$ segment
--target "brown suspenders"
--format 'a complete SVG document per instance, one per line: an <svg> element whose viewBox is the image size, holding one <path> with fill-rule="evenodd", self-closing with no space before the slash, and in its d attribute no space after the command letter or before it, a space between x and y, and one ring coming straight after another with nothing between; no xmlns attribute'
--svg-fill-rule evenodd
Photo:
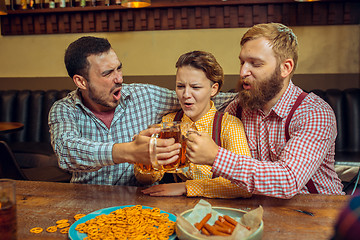
<svg viewBox="0 0 360 240"><path fill-rule="evenodd" d="M307 93L306 92L302 92L297 99L292 108L286 120L285 125L285 134L286 140L287 142L290 138L289 131L289 125L292 117L294 113L303 100L307 95ZM310 193L315 193L317 194L318 192L311 178L310 178L306 186L308 189ZM236 115L240 120L241 118L242 108L241 110L240 106L237 110Z"/></svg>
<svg viewBox="0 0 360 240"><path fill-rule="evenodd" d="M221 137L221 124L224 113L218 111L215 113L213 126L212 133L212 138L217 145L221 147L221 140L220 135ZM181 121L182 118L184 113L181 109L180 111L177 112L174 118L174 121Z"/></svg>
<svg viewBox="0 0 360 240"><path fill-rule="evenodd" d="M287 142L290 138L289 131L289 125L292 117L295 111L307 95L307 93L306 92L302 92L297 99L288 116L285 123L285 135ZM310 193L315 193L317 194L318 192L311 178L310 178L306 185Z"/></svg>

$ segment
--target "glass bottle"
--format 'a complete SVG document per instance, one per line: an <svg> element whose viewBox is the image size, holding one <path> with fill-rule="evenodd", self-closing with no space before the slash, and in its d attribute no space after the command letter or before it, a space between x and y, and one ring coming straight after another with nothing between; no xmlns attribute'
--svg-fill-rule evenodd
<svg viewBox="0 0 360 240"><path fill-rule="evenodd" d="M35 0L30 0L29 5L29 6L31 9L35 9Z"/></svg>
<svg viewBox="0 0 360 240"><path fill-rule="evenodd" d="M10 10L15 10L16 0L10 0Z"/></svg>
<svg viewBox="0 0 360 240"><path fill-rule="evenodd" d="M55 8L55 0L49 0L49 8Z"/></svg>
<svg viewBox="0 0 360 240"><path fill-rule="evenodd" d="M21 3L21 8L22 10L26 10L27 8L27 0L21 0L20 5Z"/></svg>

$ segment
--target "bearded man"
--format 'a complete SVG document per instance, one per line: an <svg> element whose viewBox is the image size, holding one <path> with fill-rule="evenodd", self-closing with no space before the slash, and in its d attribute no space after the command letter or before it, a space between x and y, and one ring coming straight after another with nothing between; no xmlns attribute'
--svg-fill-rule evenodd
<svg viewBox="0 0 360 240"><path fill-rule="evenodd" d="M239 117L243 122L252 157L235 154L218 146L205 134L190 134L187 143L187 156L194 164L201 164L212 165L213 176L225 178L252 193L282 198L290 198L297 194L319 193L324 194L343 194L341 181L336 174L334 167L335 143L337 132L335 115L332 109L324 100L312 93L308 94L293 84L291 80L295 70L298 58L298 45L296 36L289 27L276 23L255 25L246 32L241 41L240 64L239 96L225 109L230 113Z"/></svg>

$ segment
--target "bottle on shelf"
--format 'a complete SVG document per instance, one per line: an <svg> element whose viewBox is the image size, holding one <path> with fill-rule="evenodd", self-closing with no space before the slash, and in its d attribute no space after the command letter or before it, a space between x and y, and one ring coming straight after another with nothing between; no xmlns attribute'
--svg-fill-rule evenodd
<svg viewBox="0 0 360 240"><path fill-rule="evenodd" d="M27 8L27 0L21 0L20 5L21 3L21 8L22 10L26 10Z"/></svg>
<svg viewBox="0 0 360 240"><path fill-rule="evenodd" d="M35 0L30 0L29 2L29 6L31 9L35 9Z"/></svg>
<svg viewBox="0 0 360 240"><path fill-rule="evenodd" d="M80 0L80 5L81 7L85 7L86 5L86 0Z"/></svg>
<svg viewBox="0 0 360 240"><path fill-rule="evenodd" d="M49 8L55 8L55 4L56 6L55 1L55 0L49 0Z"/></svg>
<svg viewBox="0 0 360 240"><path fill-rule="evenodd" d="M64 8L66 7L66 0L60 0L59 7Z"/></svg>
<svg viewBox="0 0 360 240"><path fill-rule="evenodd" d="M10 0L10 10L15 10L16 0Z"/></svg>

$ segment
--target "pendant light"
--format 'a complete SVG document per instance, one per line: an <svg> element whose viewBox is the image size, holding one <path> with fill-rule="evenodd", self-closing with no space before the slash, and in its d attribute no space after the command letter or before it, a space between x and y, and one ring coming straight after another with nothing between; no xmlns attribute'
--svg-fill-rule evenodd
<svg viewBox="0 0 360 240"><path fill-rule="evenodd" d="M151 5L151 0L122 0L121 2L121 6L129 8L138 8L147 7Z"/></svg>

